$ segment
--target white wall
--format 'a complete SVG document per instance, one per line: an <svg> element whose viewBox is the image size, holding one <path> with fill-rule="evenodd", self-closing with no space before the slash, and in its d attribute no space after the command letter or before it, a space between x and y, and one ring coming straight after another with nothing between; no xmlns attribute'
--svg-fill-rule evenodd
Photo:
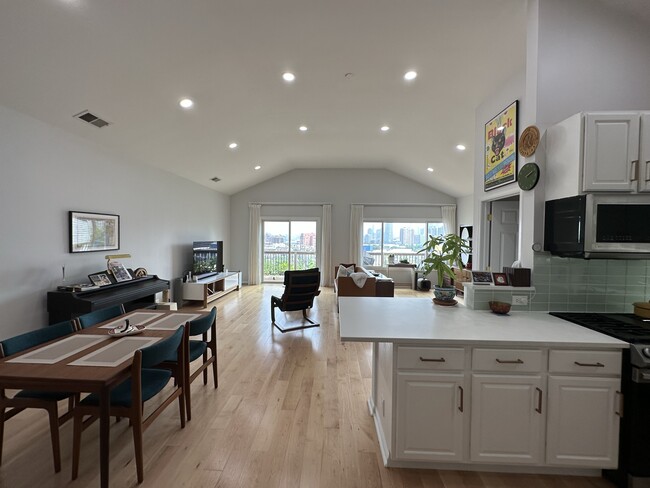
<svg viewBox="0 0 650 488"><path fill-rule="evenodd" d="M474 195L474 217L473 242L474 246L473 259L473 269L482 269L485 265L481 251L484 245L485 238L483 234L487 228L483 222L481 209L483 202L520 194L516 182L488 191L484 191L484 157L485 135L485 124L496 115L515 100L519 100L518 113L519 126L518 131L522 130L521 122L524 117L526 106L524 97L525 93L525 72L522 66L522 71L503 84L500 90L492 95L475 110L475 147L481 148L475 152ZM523 216L520 215L520 223Z"/></svg>
<svg viewBox="0 0 650 488"><path fill-rule="evenodd" d="M350 204L383 204L364 208L364 218L442 218L439 207L420 206L424 204L456 204L456 199L387 170L323 169L300 169L291 171L231 196L231 261L223 263L230 269L240 269L245 282L248 278L249 203L287 203L332 203L332 263L349 262L349 238ZM309 216L320 217L323 209L319 206L290 206L262 205L262 216L294 217ZM412 207L405 204L417 204Z"/></svg>
<svg viewBox="0 0 650 488"><path fill-rule="evenodd" d="M539 0L539 31L537 61L537 124L541 130L578 112L588 110L650 109L650 89L648 89L650 77L650 28L628 14L616 11L593 0Z"/></svg>
<svg viewBox="0 0 650 488"><path fill-rule="evenodd" d="M468 196L457 198L457 227L469 225L472 226L474 225L474 195L468 195Z"/></svg>
<svg viewBox="0 0 650 488"><path fill-rule="evenodd" d="M166 279L179 278L191 265L191 244L193 240L214 239L229 241L229 198L187 180L141 165L130 165L116 160L102 153L100 149L76 137L4 107L0 106L0 229L0 339L47 325L46 293L61 283L62 265L66 265L66 282L88 282L87 274L102 270L106 268L105 252L74 254L68 253L68 211L73 210L119 214L121 218L121 249L114 253L130 253L133 257L122 261L128 268L145 267L150 273Z"/></svg>

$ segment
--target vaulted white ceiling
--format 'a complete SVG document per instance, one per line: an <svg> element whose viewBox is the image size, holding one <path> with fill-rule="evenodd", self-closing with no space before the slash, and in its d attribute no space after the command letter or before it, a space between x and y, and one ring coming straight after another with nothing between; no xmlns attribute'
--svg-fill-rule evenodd
<svg viewBox="0 0 650 488"><path fill-rule="evenodd" d="M471 194L474 147L474 111L500 84L525 67L525 0L247 0L0 0L0 103L87 139L129 163L155 166L229 195L294 168L386 168L454 196ZM86 109L112 123L99 130L72 117ZM182 110L177 103L185 96L196 102L191 110ZM284 71L294 72L297 79L289 85L280 78ZM417 79L407 83L402 75L411 68L418 72ZM455 149L457 143L468 146L463 153ZM240 145L235 151L227 147L234 140ZM310 128L300 133L300 124Z"/></svg>

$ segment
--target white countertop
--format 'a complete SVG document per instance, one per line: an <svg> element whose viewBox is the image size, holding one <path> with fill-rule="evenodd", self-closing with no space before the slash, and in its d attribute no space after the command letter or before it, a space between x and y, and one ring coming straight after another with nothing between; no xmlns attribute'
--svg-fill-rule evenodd
<svg viewBox="0 0 650 488"><path fill-rule="evenodd" d="M498 315L488 311L471 310L460 304L450 307L435 305L430 298L347 297L339 297L340 337L342 341L410 343L414 342L433 343L456 343L504 345L609 348L628 348L627 343L571 323L543 312L512 312L507 315Z"/></svg>

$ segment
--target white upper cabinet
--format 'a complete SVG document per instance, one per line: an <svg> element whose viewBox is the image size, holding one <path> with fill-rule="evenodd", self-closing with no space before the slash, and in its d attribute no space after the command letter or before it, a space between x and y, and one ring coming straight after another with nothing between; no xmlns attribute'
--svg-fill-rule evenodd
<svg viewBox="0 0 650 488"><path fill-rule="evenodd" d="M636 190L636 186L639 158L639 139L640 115L636 113L586 113L584 117L584 152L583 191L587 192L608 191L632 192Z"/></svg>
<svg viewBox="0 0 650 488"><path fill-rule="evenodd" d="M577 114L548 128L546 135L546 200L568 197L583 193L598 192L624 192L628 193L650 191L650 115L646 112L631 112L589 112Z"/></svg>

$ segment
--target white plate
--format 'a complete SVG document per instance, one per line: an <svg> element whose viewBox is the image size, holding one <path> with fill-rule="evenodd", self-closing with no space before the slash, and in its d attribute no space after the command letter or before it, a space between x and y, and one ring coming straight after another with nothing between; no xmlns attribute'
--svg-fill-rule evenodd
<svg viewBox="0 0 650 488"><path fill-rule="evenodd" d="M116 328L109 330L108 335L112 337L120 337L134 335L142 333L146 327L143 325L135 325L123 332L116 332Z"/></svg>

